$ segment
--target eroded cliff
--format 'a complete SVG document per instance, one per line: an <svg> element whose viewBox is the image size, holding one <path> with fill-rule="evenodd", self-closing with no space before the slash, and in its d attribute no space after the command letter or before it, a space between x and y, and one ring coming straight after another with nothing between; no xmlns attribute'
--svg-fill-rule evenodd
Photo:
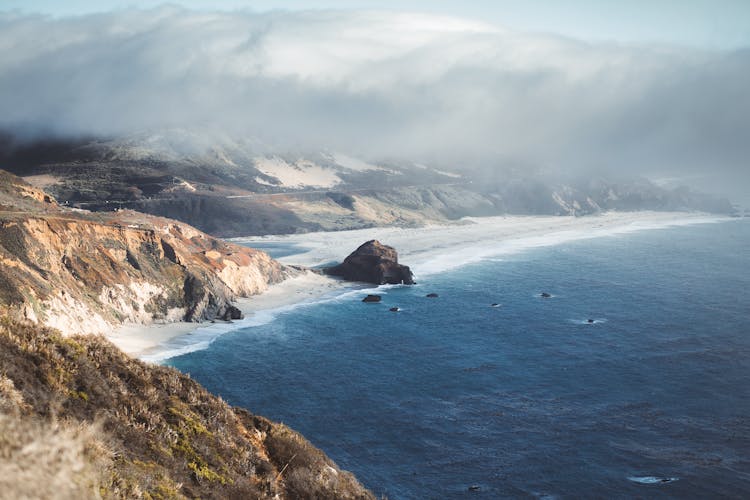
<svg viewBox="0 0 750 500"><path fill-rule="evenodd" d="M255 295L294 271L282 266L263 252L221 241L180 222L126 210L95 214L61 206L48 195L10 174L0 171L0 307L12 316L57 328L66 333L100 333L125 322L146 323L157 321L196 321L239 318L240 312L231 304L235 298Z"/></svg>

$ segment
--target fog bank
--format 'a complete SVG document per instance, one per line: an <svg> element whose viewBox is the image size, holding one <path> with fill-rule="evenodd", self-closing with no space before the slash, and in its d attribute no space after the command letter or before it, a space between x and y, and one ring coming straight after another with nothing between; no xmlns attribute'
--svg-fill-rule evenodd
<svg viewBox="0 0 750 500"><path fill-rule="evenodd" d="M519 33L472 21L423 14L388 12L342 12L204 13L169 6L151 10L128 10L66 18L5 14L0 19L0 127L36 137L43 135L119 135L173 127L214 131L238 137L251 137L277 148L345 150L365 155L476 166L523 162L551 171L568 173L598 171L683 177L747 178L750 147L749 50L706 51L690 48L586 43L549 35Z"/></svg>

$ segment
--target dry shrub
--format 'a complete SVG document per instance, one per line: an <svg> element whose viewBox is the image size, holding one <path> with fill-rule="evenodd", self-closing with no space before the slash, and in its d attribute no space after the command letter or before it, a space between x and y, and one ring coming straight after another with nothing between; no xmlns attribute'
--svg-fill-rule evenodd
<svg viewBox="0 0 750 500"><path fill-rule="evenodd" d="M364 490L352 474L342 470L324 453L313 445L297 432L282 424L269 424L265 442L269 455L280 471L278 478L283 479L284 489L290 497L301 500L326 499L334 498L338 499L355 500L375 499L369 491Z"/></svg>
<svg viewBox="0 0 750 500"><path fill-rule="evenodd" d="M0 414L0 499L35 499L48 498L63 499L100 498L99 489L109 463L109 454L101 442L96 438L97 428L87 424L72 425L58 421L45 421L37 418Z"/></svg>
<svg viewBox="0 0 750 500"><path fill-rule="evenodd" d="M97 337L62 337L57 331L0 318L0 405L22 408L18 413L31 413L52 423L53 433L39 432L46 445L33 445L25 471L37 461L42 472L52 467L80 487L88 487L91 482L86 474L86 430L96 421L101 428L101 438L115 454L99 493L105 497L128 498L322 498L365 499L374 498L350 474L339 470L332 461L298 434L285 427L228 405L188 377L171 368L148 365L125 355L105 339ZM80 424L75 432L55 422L55 418ZM82 440L83 444L56 447L65 438ZM21 473L14 469L7 474Z"/></svg>

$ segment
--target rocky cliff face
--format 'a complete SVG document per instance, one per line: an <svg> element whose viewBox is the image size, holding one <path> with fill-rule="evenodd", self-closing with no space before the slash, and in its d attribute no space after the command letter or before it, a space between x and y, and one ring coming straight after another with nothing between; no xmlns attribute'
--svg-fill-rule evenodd
<svg viewBox="0 0 750 500"><path fill-rule="evenodd" d="M233 299L259 293L291 272L262 252L217 240L185 224L128 210L95 214L61 207L47 194L0 170L0 306L15 317L57 328L64 332L90 333L107 331L111 326L125 322L148 323L155 321L196 321L237 318L240 312L232 306Z"/></svg>
<svg viewBox="0 0 750 500"><path fill-rule="evenodd" d="M372 240L363 244L347 257L342 264L323 270L328 274L342 277L347 280L354 281L360 281L377 284L414 284L412 272L409 267L399 264L396 250L392 247L383 244L376 240Z"/></svg>
<svg viewBox="0 0 750 500"><path fill-rule="evenodd" d="M175 369L145 364L124 354L101 336L75 334L99 332L124 321L189 320L236 317L238 312L230 303L234 297L256 294L295 270L284 268L265 253L219 241L185 224L127 211L99 215L62 208L49 195L0 170L0 458L0 498L219 498L372 500L375 496L297 432L240 408L233 408Z"/></svg>

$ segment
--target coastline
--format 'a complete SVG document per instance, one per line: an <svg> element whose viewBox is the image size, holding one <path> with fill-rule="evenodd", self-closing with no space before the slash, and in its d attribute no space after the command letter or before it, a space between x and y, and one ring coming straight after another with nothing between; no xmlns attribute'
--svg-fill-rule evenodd
<svg viewBox="0 0 750 500"><path fill-rule="evenodd" d="M268 312L277 311L307 302L313 302L342 288L347 287L347 283L330 277L311 272L306 273L289 278L280 283L272 285L262 294L236 300L235 304L246 318L230 322L200 323L179 322L167 323L156 323L148 325L136 324L122 325L106 337L128 355L150 361L160 361L169 357L170 352L185 352L185 347L190 345L201 347L222 333L240 328L266 322Z"/></svg>
<svg viewBox="0 0 750 500"><path fill-rule="evenodd" d="M731 217L691 212L663 212L641 211L637 212L609 212L579 217L569 216L514 216L466 217L452 225L430 225L418 228L400 228L382 227L336 232L323 232L289 235L236 238L230 241L252 247L255 243L297 248L299 252L276 259L283 263L314 267L340 261L365 241L375 239L398 250L400 262L410 266L417 280L433 274L480 261L485 258L520 252L530 248L548 246L577 240L620 235L643 230L660 229L674 226L731 221Z"/></svg>
<svg viewBox="0 0 750 500"><path fill-rule="evenodd" d="M376 239L397 249L401 262L412 267L417 281L430 275L480 261L486 258L516 253L532 248L554 245L577 240L627 234L632 232L686 225L727 221L732 219L700 213L680 212L610 212L599 215L581 217L559 216L504 216L462 219L458 223L449 225L432 225L419 228L376 228L334 232L322 232L290 235L235 238L233 242L249 246L254 244L293 246L300 251L276 259L283 263L313 267L342 260L364 241ZM239 299L236 304L246 319L224 323L177 323L142 325L124 325L106 337L128 354L146 361L159 362L177 355L206 348L214 339L227 332L271 321L277 314L301 305L315 303L346 291L363 287L310 272L271 286L261 295Z"/></svg>

